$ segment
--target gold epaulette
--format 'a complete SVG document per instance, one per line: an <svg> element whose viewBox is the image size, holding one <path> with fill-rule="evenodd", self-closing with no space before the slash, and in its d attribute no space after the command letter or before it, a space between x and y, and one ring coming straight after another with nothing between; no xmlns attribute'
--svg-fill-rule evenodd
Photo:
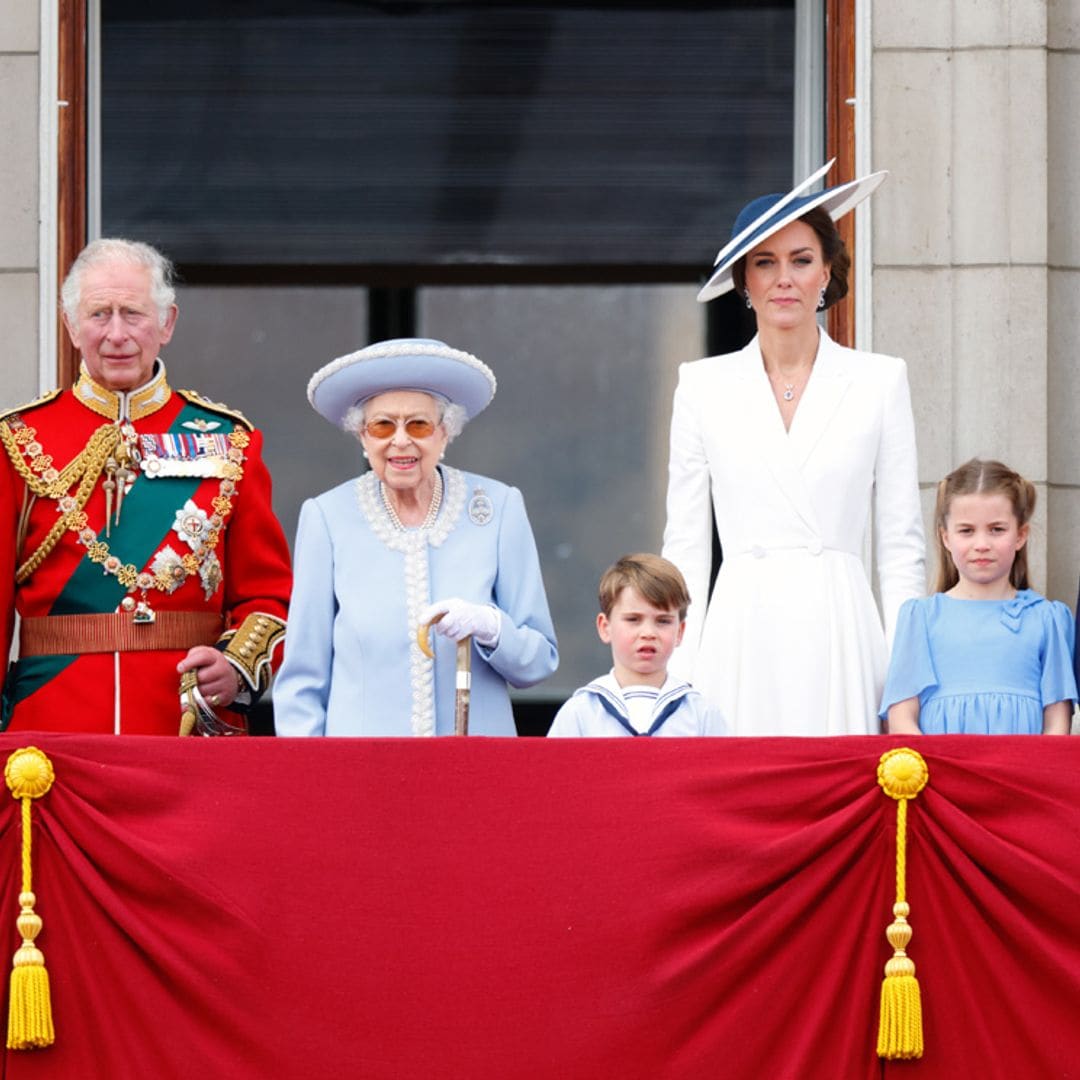
<svg viewBox="0 0 1080 1080"><path fill-rule="evenodd" d="M51 401L63 393L62 388L56 388L31 401L0 412L0 422L13 416L35 408Z"/></svg>
<svg viewBox="0 0 1080 1080"><path fill-rule="evenodd" d="M241 412L222 403L211 401L193 390L177 389L176 392L185 400L214 412L227 416L235 420L251 431L255 430L254 424L244 416Z"/></svg>

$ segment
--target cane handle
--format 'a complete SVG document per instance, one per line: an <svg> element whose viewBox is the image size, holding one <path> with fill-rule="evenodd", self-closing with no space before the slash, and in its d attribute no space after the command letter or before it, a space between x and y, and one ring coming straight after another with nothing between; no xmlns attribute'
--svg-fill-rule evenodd
<svg viewBox="0 0 1080 1080"><path fill-rule="evenodd" d="M433 617L429 622L418 625L416 636L416 642L422 653L431 659L434 659L434 653L431 647L430 638L430 627L440 621L445 613L441 612Z"/></svg>

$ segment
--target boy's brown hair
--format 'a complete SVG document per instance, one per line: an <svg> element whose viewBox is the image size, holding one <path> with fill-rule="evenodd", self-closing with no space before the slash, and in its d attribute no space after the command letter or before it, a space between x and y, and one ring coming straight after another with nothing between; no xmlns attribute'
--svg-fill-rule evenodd
<svg viewBox="0 0 1080 1080"><path fill-rule="evenodd" d="M678 609L680 621L685 620L690 600L685 580L676 566L662 557L649 553L638 553L621 556L601 577L598 594L599 605L604 615L609 618L621 592L631 586L646 600L655 607L666 610Z"/></svg>

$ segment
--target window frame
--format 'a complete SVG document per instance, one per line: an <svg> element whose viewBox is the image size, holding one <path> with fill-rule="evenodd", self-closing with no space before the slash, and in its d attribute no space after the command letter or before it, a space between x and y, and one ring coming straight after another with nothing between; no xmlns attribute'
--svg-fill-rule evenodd
<svg viewBox="0 0 1080 1080"><path fill-rule="evenodd" d="M60 111L57 135L56 290L78 252L99 229L100 158L96 126L93 120L98 102L100 0L58 0L58 100L67 103ZM826 159L835 157L834 182L841 182L855 176L856 0L824 0L824 135ZM834 340L852 347L855 342L855 300L851 294L828 312L828 330ZM61 322L56 335L56 371L60 386L69 387L78 376L78 357ZM847 215L838 225L849 251L855 253L855 215ZM795 153L794 172L806 172L806 164L797 157L812 156L813 133ZM506 282L498 267L480 268L478 280ZM649 267L639 267L628 274L634 281L648 280ZM573 283L576 276L560 267L557 280ZM380 281L374 286L394 288L395 281ZM818 0L812 0L810 17L815 18ZM267 280L282 279L272 267ZM804 105L797 90L796 108Z"/></svg>

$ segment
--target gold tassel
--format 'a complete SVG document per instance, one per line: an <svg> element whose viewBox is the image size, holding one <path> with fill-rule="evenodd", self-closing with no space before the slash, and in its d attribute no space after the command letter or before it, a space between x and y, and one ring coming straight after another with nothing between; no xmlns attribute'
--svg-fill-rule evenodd
<svg viewBox="0 0 1080 1080"><path fill-rule="evenodd" d="M20 909L16 924L23 943L15 954L11 977L7 1047L12 1050L48 1047L55 1041L48 976L42 953L35 943L42 926L42 919L33 911L36 898L32 890L31 846L31 802L49 791L54 779L52 763L44 753L32 746L12 752L5 767L5 780L14 798L21 800L22 834L22 889L19 897Z"/></svg>
<svg viewBox="0 0 1080 1080"><path fill-rule="evenodd" d="M890 1060L921 1058L924 1049L920 989L915 976L915 965L907 955L906 948L912 938L912 929L906 920L911 910L906 901L906 834L908 801L916 797L929 780L926 762L918 752L907 748L896 748L881 755L877 771L877 779L885 794L897 801L896 856L896 901L893 907L894 922L885 930L887 939L895 952L886 964L881 994L877 1055Z"/></svg>

